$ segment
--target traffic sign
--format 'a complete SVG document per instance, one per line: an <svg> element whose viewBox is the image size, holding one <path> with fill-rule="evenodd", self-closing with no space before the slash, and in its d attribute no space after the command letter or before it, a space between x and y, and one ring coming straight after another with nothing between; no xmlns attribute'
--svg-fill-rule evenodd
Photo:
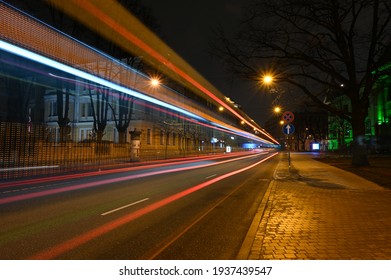
<svg viewBox="0 0 391 280"><path fill-rule="evenodd" d="M283 117L282 117L286 124L287 123L291 123L294 119L294 114L292 112L288 111L287 111L285 113L284 111Z"/></svg>
<svg viewBox="0 0 391 280"><path fill-rule="evenodd" d="M282 131L283 129L283 133L287 135L293 134L295 132L295 128L294 125L287 123L289 124L284 125Z"/></svg>

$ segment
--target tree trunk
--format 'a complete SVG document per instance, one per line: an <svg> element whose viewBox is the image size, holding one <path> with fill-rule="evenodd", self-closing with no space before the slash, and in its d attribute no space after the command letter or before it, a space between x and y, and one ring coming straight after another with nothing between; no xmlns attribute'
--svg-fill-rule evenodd
<svg viewBox="0 0 391 280"><path fill-rule="evenodd" d="M64 142L69 139L69 134L71 133L71 129L69 125L70 119L68 118L69 110L69 94L68 89L64 94L64 92L58 89L56 93L57 97L57 110L58 120L57 122L59 126L60 130L60 142ZM65 107L64 104L64 95L65 93Z"/></svg>
<svg viewBox="0 0 391 280"><path fill-rule="evenodd" d="M119 144L125 144L126 142L126 135L127 137L126 131L126 127L125 129L121 129L117 127L118 134L119 138Z"/></svg>
<svg viewBox="0 0 391 280"><path fill-rule="evenodd" d="M351 146L352 156L352 166L369 166L367 146L365 142L365 120L367 113L368 108L364 105L358 104L352 104L352 120L353 138L353 142Z"/></svg>
<svg viewBox="0 0 391 280"><path fill-rule="evenodd" d="M100 143L101 143L104 135L104 129L98 129L96 132L97 138L97 142Z"/></svg>

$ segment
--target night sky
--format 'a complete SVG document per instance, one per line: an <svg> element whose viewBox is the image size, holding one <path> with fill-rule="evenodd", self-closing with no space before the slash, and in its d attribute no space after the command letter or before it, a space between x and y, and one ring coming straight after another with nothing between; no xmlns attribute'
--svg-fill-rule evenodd
<svg viewBox="0 0 391 280"><path fill-rule="evenodd" d="M209 43L213 38L213 31L220 23L226 31L235 32L239 25L242 18L243 11L249 4L252 0L201 0L193 1L167 0L163 1L153 0L142 0L142 3L151 9L154 17L156 17L160 27L160 35L165 43L173 49L185 60L213 85L225 95L229 97L242 106L245 113L255 120L258 124L263 125L267 119L267 115L271 112L271 102L270 97L256 89L256 83L247 81L246 82L237 80L232 81L231 76L227 71L221 61L211 56Z"/></svg>

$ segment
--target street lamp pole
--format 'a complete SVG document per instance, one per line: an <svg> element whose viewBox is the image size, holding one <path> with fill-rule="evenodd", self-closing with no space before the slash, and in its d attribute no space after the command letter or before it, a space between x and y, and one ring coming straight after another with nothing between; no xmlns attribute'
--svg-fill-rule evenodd
<svg viewBox="0 0 391 280"><path fill-rule="evenodd" d="M290 173L291 163L291 159L290 152L292 141L289 140L293 139L289 136L294 133L295 129L294 125L290 123L294 120L294 115L291 111L287 111L282 114L283 127L282 131L287 136L285 137L286 143L286 147L288 154L288 165L289 171ZM262 78L262 81L263 85L270 86L273 84L275 79L273 75L269 74L265 74ZM278 106L274 106L274 112L280 114L281 110L282 109ZM272 91L279 93L277 89ZM276 99L277 100L280 96L278 95Z"/></svg>

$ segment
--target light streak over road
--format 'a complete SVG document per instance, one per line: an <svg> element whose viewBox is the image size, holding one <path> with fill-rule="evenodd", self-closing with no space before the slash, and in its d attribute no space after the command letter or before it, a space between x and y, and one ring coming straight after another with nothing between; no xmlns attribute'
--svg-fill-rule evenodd
<svg viewBox="0 0 391 280"><path fill-rule="evenodd" d="M170 48L157 36L147 28L137 19L115 1L93 1L85 0L81 1L77 0L66 1L56 0L49 1L93 30L131 52L148 59L151 64L160 69L167 75L179 82L178 75L182 78L195 89L212 99L255 130L262 134L268 139L276 144L279 144L273 137L251 121L240 114L230 104L225 102L225 96L221 93L207 81Z"/></svg>
<svg viewBox="0 0 391 280"><path fill-rule="evenodd" d="M120 176L115 178L85 183L70 186L44 190L37 192L30 193L10 196L11 197L0 198L0 205L5 204L11 203L24 200L37 198L45 196L84 189L120 182L151 176L183 171L201 168L222 164L230 162L258 156L260 154L253 154L245 156L222 161L205 164L195 165L170 169L166 170L161 170L150 172L143 173L124 176Z"/></svg>
<svg viewBox="0 0 391 280"><path fill-rule="evenodd" d="M63 242L53 247L38 253L30 257L29 259L53 259L78 247L94 239L112 231L147 214L159 209L171 203L198 191L210 186L215 183L250 169L260 164L277 155L279 153L275 153L255 163L248 166L220 176L210 180L194 186L153 203L147 206L102 225Z"/></svg>

